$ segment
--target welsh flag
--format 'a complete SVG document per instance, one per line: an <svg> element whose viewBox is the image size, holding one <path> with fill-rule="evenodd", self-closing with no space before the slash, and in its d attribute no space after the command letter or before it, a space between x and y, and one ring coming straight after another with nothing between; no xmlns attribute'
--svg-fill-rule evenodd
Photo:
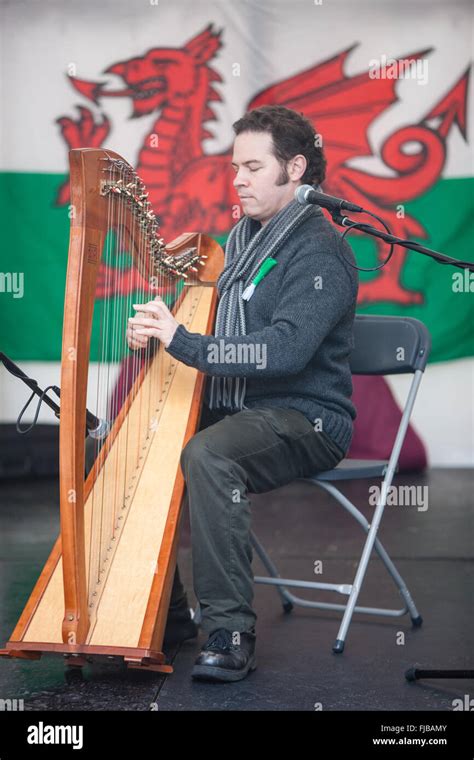
<svg viewBox="0 0 474 760"><path fill-rule="evenodd" d="M67 154L72 147L112 148L129 161L146 184L166 242L188 229L209 233L223 245L234 222L233 210L238 203L231 180L232 123L248 109L276 102L306 114L322 139L328 164L324 192L353 201L378 216L398 237L415 239L454 258L472 260L472 134L468 133L470 29L469 8L461 1L433 9L416 0L400 12L388 3L337 4L201 2L190 11L188 3L132 5L121 1L101 5L56 7L3 5L3 43L9 67L3 72L3 145L0 186L4 241L0 276L2 314L0 348L45 385L59 381L62 317L69 232ZM441 415L440 396L462 393L473 383L473 275L397 247L386 267L360 273L359 313L413 316L427 324L434 346L401 462L402 468L420 468L428 458L432 464L468 463L473 455L468 413ZM405 378L354 378L357 418L351 456L387 456L400 415L399 405L407 387ZM388 245L356 233L349 235L359 266L367 269L379 266L387 258ZM3 376L0 422L12 422L22 404L23 390ZM107 296L107 264L103 265L100 296ZM443 428L443 448L435 431ZM53 422L46 411L39 419ZM19 47L17 28L25 42Z"/></svg>

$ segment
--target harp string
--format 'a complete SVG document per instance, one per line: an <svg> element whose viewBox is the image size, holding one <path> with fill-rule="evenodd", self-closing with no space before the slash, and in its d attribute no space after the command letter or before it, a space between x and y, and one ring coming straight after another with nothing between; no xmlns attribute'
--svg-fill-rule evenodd
<svg viewBox="0 0 474 760"><path fill-rule="evenodd" d="M94 442L94 452L95 456L94 463L95 470L94 475L94 481L97 485L93 488L92 495L89 552L89 591L91 592L95 583L100 582L101 533L102 529L101 508L103 497L105 472L99 480L99 455L101 443L97 438ZM96 416L100 419L104 413L102 405L106 355L106 338L108 327L108 315L109 305L106 297L100 305L99 353L98 357L96 399ZM102 259L104 263L105 278L103 285L106 295L110 290L110 264L112 257L112 238L110 234L114 209L110 194L107 201L107 232L104 244L104 250ZM112 166L108 168L110 174Z"/></svg>
<svg viewBox="0 0 474 760"><path fill-rule="evenodd" d="M116 265L113 269L114 282L113 293L113 310L111 332L111 348L110 365L113 371L109 373L107 390L108 406L107 418L114 422L119 412L117 395L115 391L116 379L116 368L120 366L122 346L120 340L121 296L121 286L123 262L125 251L124 243L125 237L124 227L126 210L123 203L119 204L120 216L118 222L116 252ZM107 501L108 509L107 519L108 533L107 537L110 541L114 540L117 527L117 503L121 477L121 467L120 446L116 444L113 458L107 459L111 470L111 487L114 498ZM116 473L114 478L112 474Z"/></svg>
<svg viewBox="0 0 474 760"><path fill-rule="evenodd" d="M133 252L137 243L136 235L137 229L137 224L134 216L131 215L132 221L130 229L130 265L128 268L128 281L126 290L127 294L125 301L124 313L121 318L126 321L132 310L132 304L135 294L133 291L133 284L136 279L136 270ZM126 402L128 387L128 378L130 375L130 368L132 369L131 376L131 382L132 388L137 374L137 352L129 351L126 342L126 337L124 337L124 365L126 368L126 377L123 381L121 386L120 409ZM129 448L129 417L127 414L125 422L125 426L126 434L124 438L124 444L125 451L123 452L124 470L124 475L122 489L120 511L124 511L126 504L126 495ZM119 514L117 520L123 516Z"/></svg>
<svg viewBox="0 0 474 760"><path fill-rule="evenodd" d="M142 302L150 301L153 296L151 288L152 284L151 276L152 272L151 245L151 237L149 233L145 233L144 250L145 265L146 277L146 297ZM154 401L154 394L155 390L151 381L152 375L150 375L148 383L148 400L146 414L146 440L149 441L151 434L151 412ZM153 339L149 338L147 345L147 374L153 367L153 360L155 352L152 349Z"/></svg>
<svg viewBox="0 0 474 760"><path fill-rule="evenodd" d="M152 381L155 392L154 416L155 424L155 429L157 425L161 399L164 388L166 355L163 347L157 339L155 342L155 350L156 356L153 367L153 377ZM166 283L163 273L157 268L152 268L152 273L154 289L153 295L157 295L164 296Z"/></svg>
<svg viewBox="0 0 474 760"><path fill-rule="evenodd" d="M120 344L118 348L118 360L122 368L127 368L122 383L120 405L120 410L127 399L127 392L131 383L131 388L137 375L136 368L136 362L132 364L133 370L130 383L128 378L131 352L128 351L125 334L126 320L130 307L130 303L133 296L132 290L134 279L134 250L137 245L135 220L125 198L121 197L124 207L124 212L127 216L128 233L124 225L122 229L121 250L127 252L129 257L128 266L130 280L127 297L121 299L122 309L119 322L117 326L118 340ZM126 420L127 424L126 430L128 434L121 439L124 450L117 449L117 457L120 457L121 475L121 481L122 485L118 487L114 504L114 513L115 527L119 528L119 518L123 518L122 513L126 503L126 494L130 452L129 431L129 419L127 414ZM124 176L123 180L125 184L128 178Z"/></svg>
<svg viewBox="0 0 474 760"><path fill-rule="evenodd" d="M113 421L115 416L113 406L113 396L111 395L115 362L115 343L116 339L115 326L118 292L118 287L120 267L120 257L122 249L122 231L124 220L124 206L119 195L117 226L115 238L115 255L109 263L112 281L112 287L106 293L110 293L109 302L106 339L107 343L107 369L105 398L106 402L107 418ZM117 445L115 449L115 456L110 456L110 448L112 443L108 437L106 443L108 454L105 466L104 488L102 493L101 516L101 559L105 564L111 541L113 537L114 527L112 523L111 506L115 500L108 495L114 495L118 476L116 469L118 463L117 456ZM114 472L117 477L112 477Z"/></svg>
<svg viewBox="0 0 474 760"><path fill-rule="evenodd" d="M108 264L108 268L110 272L110 288L106 290L107 310L107 320L105 340L106 344L106 376L104 392L104 397L107 418L112 417L110 392L111 386L111 369L113 365L114 351L113 341L114 307L117 295L117 269L114 265L119 263L121 218L122 214L121 204L118 204L119 214L117 221L117 233L113 238L114 254ZM111 471L115 463L110 455L110 443L108 437L105 442L107 457L104 467L104 486L102 490L101 507L101 535L100 547L101 563L106 561L107 542L110 535L110 526L109 522L110 504L109 493L111 488L113 493L115 486L111 477Z"/></svg>
<svg viewBox="0 0 474 760"><path fill-rule="evenodd" d="M146 435L145 431L148 404L149 386L145 381L150 359L150 340L145 350L144 375L144 381L141 385L139 425L137 431L137 457L136 466L138 469L142 456ZM147 288L146 275L146 230L142 228L140 236L140 245L138 258L140 274L140 304L146 299Z"/></svg>
<svg viewBox="0 0 474 760"><path fill-rule="evenodd" d="M102 389L102 401L101 406L105 411L105 417L113 422L113 411L110 407L111 365L113 358L113 335L111 331L113 304L117 296L117 276L119 257L121 246L121 226L123 218L123 202L119 195L112 207L113 223L108 229L108 235L110 242L107 252L106 270L105 323L105 328L103 336L104 353L104 381L101 385ZM105 458L102 470L102 479L100 495L99 522L99 530L96 535L98 546L97 555L98 559L97 576L98 583L104 570L110 530L109 525L109 489L115 487L111 480L111 471L114 463L109 455L112 442L108 437L104 440Z"/></svg>

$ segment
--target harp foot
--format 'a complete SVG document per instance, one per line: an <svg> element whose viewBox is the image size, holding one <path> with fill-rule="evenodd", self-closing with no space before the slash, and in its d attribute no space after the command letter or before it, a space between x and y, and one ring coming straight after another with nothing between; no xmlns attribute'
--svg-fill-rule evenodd
<svg viewBox="0 0 474 760"><path fill-rule="evenodd" d="M127 662L128 668L146 671L156 672L161 673L165 675L169 675L173 673L173 666L158 662L150 659L147 661L138 661L124 660Z"/></svg>
<svg viewBox="0 0 474 760"><path fill-rule="evenodd" d="M82 683L84 679L83 670L83 666L86 665L88 660L84 657L77 655L65 655L66 662L64 676L65 680L68 685L72 685Z"/></svg>
<svg viewBox="0 0 474 760"><path fill-rule="evenodd" d="M34 651L25 651L9 649L0 649L0 656L23 659L32 660L37 660L41 659L42 653Z"/></svg>

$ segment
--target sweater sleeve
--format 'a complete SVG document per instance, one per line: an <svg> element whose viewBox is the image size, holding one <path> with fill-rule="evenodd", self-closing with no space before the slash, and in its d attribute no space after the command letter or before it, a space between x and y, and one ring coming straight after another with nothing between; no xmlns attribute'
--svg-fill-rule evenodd
<svg viewBox="0 0 474 760"><path fill-rule="evenodd" d="M328 252L303 251L294 256L287 265L280 288L278 301L270 324L261 330L241 336L210 336L190 332L180 323L166 351L187 365L194 367L208 375L241 377L278 377L296 374L303 370L326 337L350 308L355 298L352 283L342 262L340 252L332 245ZM258 297L258 288L253 297Z"/></svg>

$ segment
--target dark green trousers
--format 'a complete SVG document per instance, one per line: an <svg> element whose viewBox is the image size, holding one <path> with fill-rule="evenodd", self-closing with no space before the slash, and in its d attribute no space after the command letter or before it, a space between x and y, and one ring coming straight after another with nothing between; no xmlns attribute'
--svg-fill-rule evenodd
<svg viewBox="0 0 474 760"><path fill-rule="evenodd" d="M200 428L183 449L181 457L181 466L186 483L191 529L194 591L201 607L203 631L210 633L218 628L226 628L233 632L243 632L254 628L257 616L252 607L254 589L250 535L251 521L251 503L248 494L266 492L292 482L296 478L333 468L343 457L343 451L323 432L316 432L311 423L301 412L291 409L263 408L246 409L234 414L211 410L203 406ZM177 606L185 594L176 568L170 607Z"/></svg>

